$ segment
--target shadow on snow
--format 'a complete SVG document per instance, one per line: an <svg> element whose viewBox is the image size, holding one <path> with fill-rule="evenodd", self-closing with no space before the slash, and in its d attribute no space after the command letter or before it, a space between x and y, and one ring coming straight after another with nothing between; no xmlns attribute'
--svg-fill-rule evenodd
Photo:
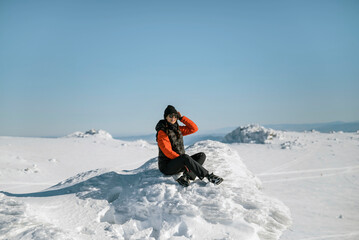
<svg viewBox="0 0 359 240"><path fill-rule="evenodd" d="M168 184L176 184L172 177L165 176L157 169L157 158L153 158L140 167L134 170L129 170L121 171L125 174L121 174L114 171L103 173L72 185L64 187L62 186L71 180L68 180L63 183L60 183L44 191L30 193L18 194L1 191L0 192L10 197L50 197L70 194L74 194L81 199L90 198L100 200L107 200L108 202L112 202L118 198L121 192L129 193L140 185L142 187L150 186L163 183Z"/></svg>

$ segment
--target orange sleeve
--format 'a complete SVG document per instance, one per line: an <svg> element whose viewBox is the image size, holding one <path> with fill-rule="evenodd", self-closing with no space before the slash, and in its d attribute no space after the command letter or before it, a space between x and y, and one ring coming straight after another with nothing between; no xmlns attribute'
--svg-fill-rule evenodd
<svg viewBox="0 0 359 240"><path fill-rule="evenodd" d="M161 150L168 158L173 159L179 157L180 155L174 151L172 149L171 143L167 135L164 131L160 130L158 133L158 135L157 139L158 145Z"/></svg>
<svg viewBox="0 0 359 240"><path fill-rule="evenodd" d="M183 116L181 120L181 122L185 124L187 126L181 126L179 127L182 134L184 136L194 133L198 131L198 127L197 126L193 121L188 118L184 116Z"/></svg>

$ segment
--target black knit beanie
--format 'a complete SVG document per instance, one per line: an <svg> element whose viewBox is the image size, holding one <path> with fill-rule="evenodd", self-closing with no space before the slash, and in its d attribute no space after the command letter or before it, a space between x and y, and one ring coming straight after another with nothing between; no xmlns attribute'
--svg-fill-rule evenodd
<svg viewBox="0 0 359 240"><path fill-rule="evenodd" d="M165 120L168 115L173 113L178 114L177 110L172 105L168 105L164 112L164 118Z"/></svg>

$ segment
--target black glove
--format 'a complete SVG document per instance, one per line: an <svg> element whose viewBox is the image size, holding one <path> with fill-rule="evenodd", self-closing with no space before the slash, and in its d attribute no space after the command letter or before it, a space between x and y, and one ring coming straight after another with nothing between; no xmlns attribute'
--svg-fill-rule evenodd
<svg viewBox="0 0 359 240"><path fill-rule="evenodd" d="M178 118L180 121L181 121L183 117L180 113L181 112L177 112Z"/></svg>

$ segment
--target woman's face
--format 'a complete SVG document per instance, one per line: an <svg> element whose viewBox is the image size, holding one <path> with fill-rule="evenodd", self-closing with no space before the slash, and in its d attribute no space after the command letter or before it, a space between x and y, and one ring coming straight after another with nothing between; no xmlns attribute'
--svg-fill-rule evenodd
<svg viewBox="0 0 359 240"><path fill-rule="evenodd" d="M177 114L170 114L168 115L167 115L166 119L169 123L174 124L177 120Z"/></svg>

